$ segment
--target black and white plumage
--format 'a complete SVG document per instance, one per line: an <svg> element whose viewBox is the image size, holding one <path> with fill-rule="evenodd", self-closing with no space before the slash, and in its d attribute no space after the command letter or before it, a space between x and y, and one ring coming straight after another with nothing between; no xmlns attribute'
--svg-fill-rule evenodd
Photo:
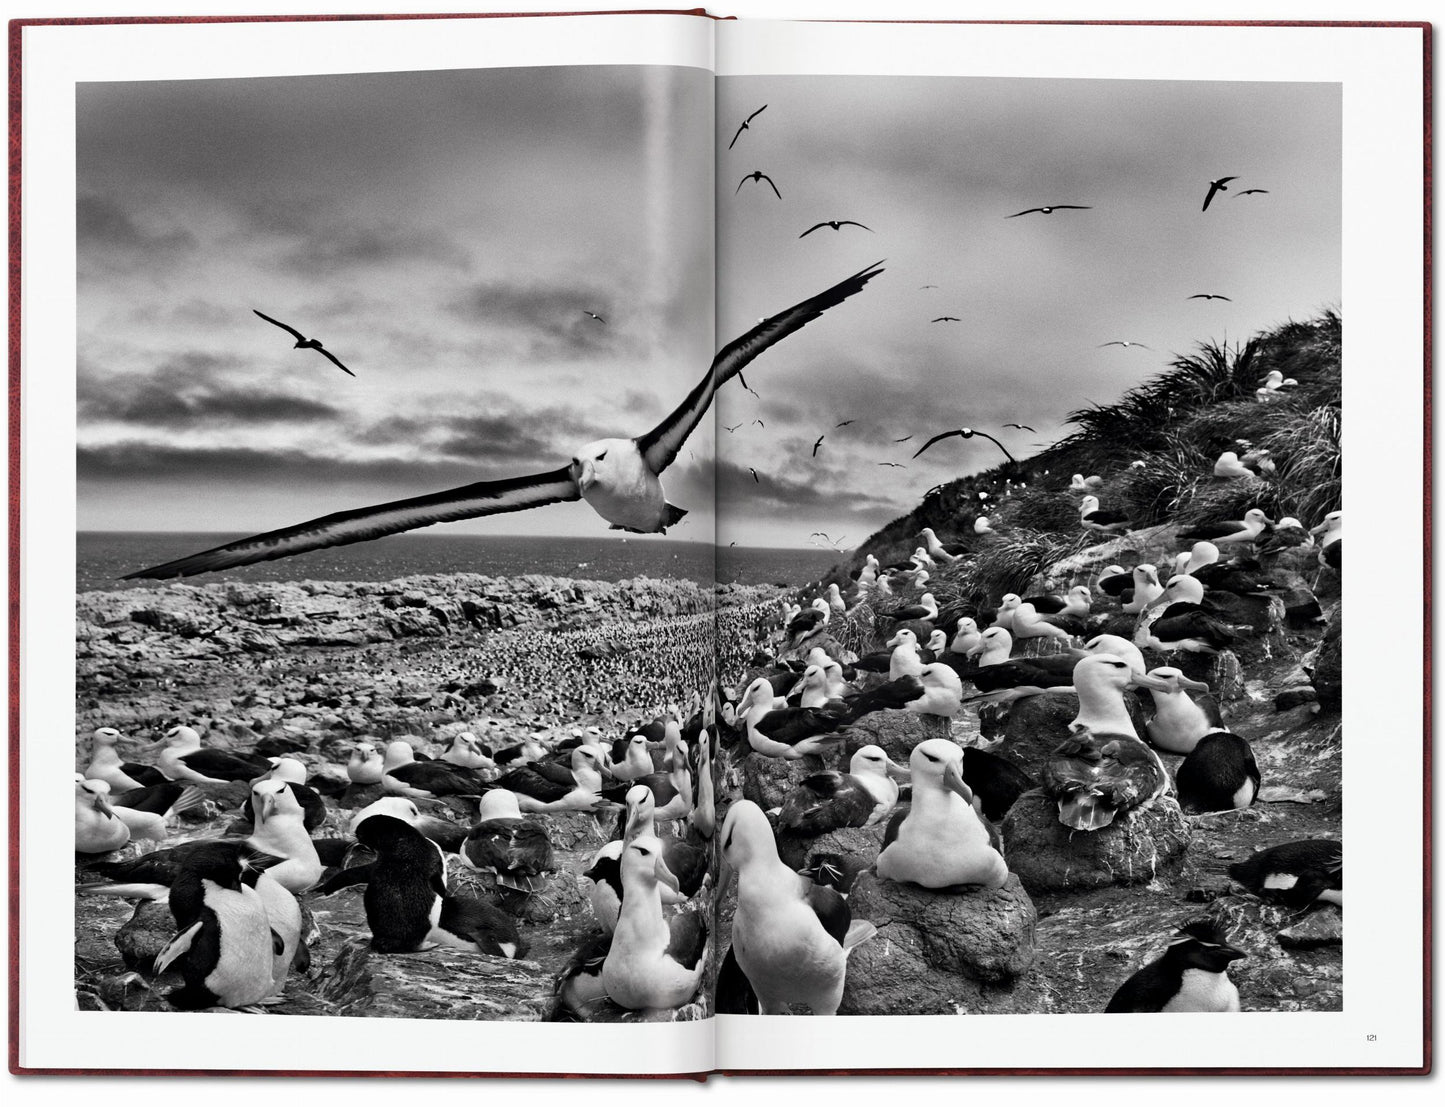
<svg viewBox="0 0 1445 1107"><path fill-rule="evenodd" d="M1230 297L1220 294L1193 294L1185 299L1203 299L1210 300L1217 299L1232 302Z"/></svg>
<svg viewBox="0 0 1445 1107"><path fill-rule="evenodd" d="M530 894L544 887L547 875L556 869L553 847L546 827L540 820L522 817L515 794L498 788L484 796L479 806L477 821L470 829L458 852L462 864L474 870L494 873L499 886Z"/></svg>
<svg viewBox="0 0 1445 1107"><path fill-rule="evenodd" d="M89 781L77 777L75 784L74 804L75 821L74 850L77 854L104 854L120 849L129 843L131 835L128 825L116 815L108 800L109 786L103 780Z"/></svg>
<svg viewBox="0 0 1445 1107"><path fill-rule="evenodd" d="M659 886L666 883L676 884L662 857L662 843L655 837L640 835L624 845L620 863L623 894L617 925L601 969L601 983L608 997L619 1006L632 1010L656 1010L676 1008L691 1000L700 987L709 944L706 916L701 911L685 911L667 918L663 913Z"/></svg>
<svg viewBox="0 0 1445 1107"><path fill-rule="evenodd" d="M1189 754L1205 734L1222 728L1222 719L1217 701L1207 693L1211 692L1207 684L1190 679L1179 669L1166 666L1150 669L1149 675L1165 683L1168 687L1151 689L1155 709L1153 715L1146 723L1147 736L1156 747L1177 754ZM1190 696L1190 691L1202 693L1199 697Z"/></svg>
<svg viewBox="0 0 1445 1107"><path fill-rule="evenodd" d="M1342 845L1337 840L1311 839L1280 844L1260 850L1244 861L1228 866L1229 876L1262 898L1280 901L1291 907L1305 907L1315 903L1329 903L1342 906Z"/></svg>
<svg viewBox="0 0 1445 1107"><path fill-rule="evenodd" d="M364 820L357 828L358 841L376 853L364 896L365 915L372 934L372 948L380 953L411 953L441 946L508 958L523 956L526 948L513 921L505 912L475 897L453 896L447 892L443 852L406 821L381 813Z"/></svg>
<svg viewBox="0 0 1445 1107"><path fill-rule="evenodd" d="M349 376L355 377L354 373L348 368L332 353L324 347L319 339L307 339L296 329L253 308L254 313L264 320L291 334L296 340L293 349L312 349L321 354L334 364Z"/></svg>
<svg viewBox="0 0 1445 1107"><path fill-rule="evenodd" d="M762 810L749 800L742 800L732 805L721 831L723 858L738 880L737 909L733 919L732 954L761 1014L790 1014L793 1004L806 1005L814 1016L834 1016L841 1001L849 951L876 934L876 928L862 920L854 920L846 898L832 888L820 886L788 868L778 857L774 835ZM733 981L728 995L746 995L746 991Z"/></svg>
<svg viewBox="0 0 1445 1107"><path fill-rule="evenodd" d="M851 220L828 220L816 224L800 234L799 238L805 237L815 231L826 227L836 231L845 226L855 226L871 232L870 228L859 222Z"/></svg>
<svg viewBox="0 0 1445 1107"><path fill-rule="evenodd" d="M1176 771L1175 784L1181 808L1190 814L1243 809L1253 805L1260 789L1261 774L1251 746L1244 738L1223 730L1209 733L1200 738Z"/></svg>
<svg viewBox="0 0 1445 1107"><path fill-rule="evenodd" d="M909 770L895 764L879 746L869 745L861 748L850 759L848 773L829 771L807 777L791 790L784 800L778 819L779 832L802 836L818 835L843 827L859 827L871 825L887 817L896 805L899 791L898 781L908 779Z"/></svg>
<svg viewBox="0 0 1445 1107"><path fill-rule="evenodd" d="M450 796L479 796L485 789L485 782L472 770L437 760L417 761L411 744L399 739L388 743L384 758L384 773L382 784L387 793L412 798L436 798Z"/></svg>
<svg viewBox="0 0 1445 1107"><path fill-rule="evenodd" d="M1237 988L1227 974L1228 965L1248 955L1230 944L1221 926L1211 920L1203 919L1187 923L1177 931L1163 955L1134 973L1118 988L1105 1009L1105 1013L1143 1013L1166 1012L1223 1013L1240 1011L1240 1002Z"/></svg>
<svg viewBox="0 0 1445 1107"><path fill-rule="evenodd" d="M774 192L778 199L781 199L781 194L771 177L760 170L755 170L754 172L744 175L740 181L736 190L735 194L740 191L743 184L749 181L758 182L766 181Z"/></svg>
<svg viewBox="0 0 1445 1107"><path fill-rule="evenodd" d="M162 579L195 575L381 537L436 524L583 499L616 530L655 534L680 521L687 511L669 504L659 478L674 459L711 404L714 393L762 352L862 289L882 268L872 266L762 322L720 350L706 375L674 411L650 431L631 439L609 438L587 444L562 468L535 475L474 483L440 492L334 514L234 542L127 575L126 579Z"/></svg>
<svg viewBox="0 0 1445 1107"><path fill-rule="evenodd" d="M1272 522L1262 510L1256 508L1248 510L1243 519L1203 523L1179 532L1178 537L1181 541L1207 540L1218 546L1256 541Z"/></svg>
<svg viewBox="0 0 1445 1107"><path fill-rule="evenodd" d="M1132 587L1132 573L1120 565L1111 565L1104 568L1096 582L1096 587L1105 594L1116 598Z"/></svg>
<svg viewBox="0 0 1445 1107"><path fill-rule="evenodd" d="M1101 510L1099 498L1090 494L1082 498L1080 506L1080 520L1085 529L1103 533L1127 533L1131 527L1131 520L1123 513Z"/></svg>
<svg viewBox="0 0 1445 1107"><path fill-rule="evenodd" d="M1085 205L1061 204L1037 207L1018 212L1004 218L1013 218L1034 213L1050 214L1059 210L1091 210L1091 206Z"/></svg>
<svg viewBox="0 0 1445 1107"><path fill-rule="evenodd" d="M116 746L126 738L116 728L102 727L92 732L92 753L90 762L84 773L86 779L103 780L111 786L112 792L117 794L165 782L165 776L155 767L122 760Z"/></svg>
<svg viewBox="0 0 1445 1107"><path fill-rule="evenodd" d="M155 971L161 974L174 965L183 976L184 986L165 995L168 1002L179 1009L194 1010L215 1007L237 1008L255 1005L272 994L275 981L275 958L284 951L285 941L273 928L262 895L243 879L248 870L266 869L273 861L240 842L207 841L189 853L174 875L167 898L178 932L155 959Z"/></svg>
<svg viewBox="0 0 1445 1107"><path fill-rule="evenodd" d="M1124 734L1097 734L1083 729L1061 743L1043 769L1041 781L1045 791L1057 801L1060 822L1074 830L1093 831L1113 823L1117 817L1152 804L1169 786L1169 777L1157 755L1137 738Z"/></svg>
<svg viewBox="0 0 1445 1107"><path fill-rule="evenodd" d="M199 734L190 726L177 726L168 731L162 740L164 747L158 758L157 767L167 779L204 784L250 781L268 774L273 766L267 758L215 749L204 748Z"/></svg>
<svg viewBox="0 0 1445 1107"><path fill-rule="evenodd" d="M1034 781L1009 759L986 750L970 747L964 749L961 777L981 803L984 816L991 822L997 823L1002 820L1018 797L1035 786Z"/></svg>
<svg viewBox="0 0 1445 1107"><path fill-rule="evenodd" d="M769 105L765 104L749 115L740 125L729 144L728 149L731 150L742 133L750 128L750 122L765 110Z"/></svg>

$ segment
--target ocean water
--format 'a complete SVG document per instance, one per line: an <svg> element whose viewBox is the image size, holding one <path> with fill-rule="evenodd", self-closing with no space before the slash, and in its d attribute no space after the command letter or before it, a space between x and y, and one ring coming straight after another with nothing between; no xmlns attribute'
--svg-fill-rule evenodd
<svg viewBox="0 0 1445 1107"><path fill-rule="evenodd" d="M319 580L376 581L421 574L471 572L494 576L512 576L531 573L610 581L642 576L725 583L801 585L820 578L841 556L815 548L793 549L726 547L658 539L578 538L405 534L191 578L194 582ZM219 545L244 535L167 532L80 532L77 536L76 591L114 590L146 584L119 580L128 573Z"/></svg>

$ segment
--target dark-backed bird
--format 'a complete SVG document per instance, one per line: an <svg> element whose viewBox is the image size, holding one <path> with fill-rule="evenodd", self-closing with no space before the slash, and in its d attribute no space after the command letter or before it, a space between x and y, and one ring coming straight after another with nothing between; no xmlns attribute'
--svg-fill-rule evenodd
<svg viewBox="0 0 1445 1107"><path fill-rule="evenodd" d="M810 234L819 229L827 227L837 231L843 226L849 225L856 226L871 232L870 228L858 222L850 220L829 220L816 224L800 234L799 238L805 237Z"/></svg>
<svg viewBox="0 0 1445 1107"><path fill-rule="evenodd" d="M1255 194L1267 194L1270 190L1259 188L1252 188L1241 191L1237 193L1235 198Z"/></svg>
<svg viewBox="0 0 1445 1107"><path fill-rule="evenodd" d="M756 483L760 483L760 478L757 472L754 468L750 467L749 466L748 470L751 475Z"/></svg>
<svg viewBox="0 0 1445 1107"><path fill-rule="evenodd" d="M744 389L756 397L760 398L759 394L748 385L740 369L737 374L739 382Z"/></svg>
<svg viewBox="0 0 1445 1107"><path fill-rule="evenodd" d="M818 450L824 439L825 435L820 435L812 446L812 456L816 457Z"/></svg>
<svg viewBox="0 0 1445 1107"><path fill-rule="evenodd" d="M1342 906L1342 846L1340 842L1326 839L1312 839L1285 843L1260 850L1244 861L1229 865L1228 875L1262 898L1280 901L1291 907L1305 907L1318 902Z"/></svg>
<svg viewBox="0 0 1445 1107"><path fill-rule="evenodd" d="M337 357L324 347L319 339L307 339L296 329L253 308L254 313L264 320L286 331L294 337L296 341L293 348L300 349L312 349L323 355L344 372L351 376L356 376Z"/></svg>
<svg viewBox="0 0 1445 1107"><path fill-rule="evenodd" d="M778 820L779 832L803 836L818 835L844 827L859 827L871 825L887 817L896 805L899 791L898 781L908 779L908 769L894 763L879 746L869 745L861 748L851 757L847 773L832 771L815 774L804 779L790 791L784 800Z"/></svg>
<svg viewBox="0 0 1445 1107"><path fill-rule="evenodd" d="M1033 213L1051 214L1058 210L1090 210L1092 206L1082 205L1060 204L1029 209L1004 217L1013 218Z"/></svg>
<svg viewBox="0 0 1445 1107"><path fill-rule="evenodd" d="M515 794L498 788L484 796L479 806L478 819L457 852L462 863L470 869L494 873L499 885L529 894L541 890L545 885L546 875L556 868L553 849L545 824L536 819L523 818Z"/></svg>
<svg viewBox="0 0 1445 1107"><path fill-rule="evenodd" d="M1152 349L1143 343L1122 340L1114 340L1100 344L1098 348L1102 348L1115 345L1127 348L1137 347L1147 349Z"/></svg>
<svg viewBox="0 0 1445 1107"><path fill-rule="evenodd" d="M603 324L607 323L605 319L599 315L589 310L584 310L584 314L593 320Z"/></svg>
<svg viewBox="0 0 1445 1107"><path fill-rule="evenodd" d="M744 131L749 129L751 121L764 111L769 105L765 104L748 116L741 124L729 144L728 150L731 150L740 136Z"/></svg>
<svg viewBox="0 0 1445 1107"><path fill-rule="evenodd" d="M1232 302L1230 297L1220 294L1204 294L1192 294L1185 299L1205 299L1210 300L1217 299Z"/></svg>
<svg viewBox="0 0 1445 1107"><path fill-rule="evenodd" d="M1023 430L1033 433L1037 433L1035 429L1031 426L1023 424L1010 422L1004 424L1005 427Z"/></svg>
<svg viewBox="0 0 1445 1107"><path fill-rule="evenodd" d="M1181 808L1187 814L1246 809L1255 803L1261 783L1261 774L1250 743L1242 737L1224 730L1217 730L1204 735L1176 770L1175 785Z"/></svg>
<svg viewBox="0 0 1445 1107"><path fill-rule="evenodd" d="M756 182L768 181L767 182L780 200L781 195L774 182L771 177L759 170L755 170L753 173L745 175L740 181L737 189L734 193L740 192L742 185L750 180Z"/></svg>
<svg viewBox="0 0 1445 1107"><path fill-rule="evenodd" d="M894 443L902 443L910 440L915 436L912 434L893 440Z"/></svg>
<svg viewBox="0 0 1445 1107"><path fill-rule="evenodd" d="M835 429L843 427L849 425L855 421L854 419L848 419L835 424Z"/></svg>
<svg viewBox="0 0 1445 1107"><path fill-rule="evenodd" d="M1200 919L1186 924L1175 933L1163 955L1137 971L1120 985L1105 1008L1105 1013L1155 1013L1159 1012L1226 1013L1240 1011L1239 991L1226 972L1229 964L1248 955L1230 945L1222 927L1209 919Z"/></svg>
<svg viewBox="0 0 1445 1107"><path fill-rule="evenodd" d="M779 859L773 832L762 810L751 801L741 800L731 806L721 833L723 858L738 880L737 910L733 920L732 953L737 967L750 985L754 1000L764 1015L790 1014L792 1004L806 1004L814 1016L834 1016L841 1001L849 951L876 934L876 928L864 920L853 920L847 899L835 889L821 886L791 870Z"/></svg>
<svg viewBox="0 0 1445 1107"><path fill-rule="evenodd" d="M877 465L884 467L893 467L906 468L907 466L901 463L887 462L881 462Z"/></svg>
<svg viewBox="0 0 1445 1107"><path fill-rule="evenodd" d="M962 321L960 317L946 316L937 317L931 320L931 322Z"/></svg>
<svg viewBox="0 0 1445 1107"><path fill-rule="evenodd" d="M127 579L162 579L220 570L371 539L435 524L583 499L614 528L635 533L659 533L681 521L686 511L668 503L659 476L677 455L710 406L715 392L761 352L853 295L882 270L875 265L761 323L719 351L706 375L662 423L636 439L607 438L585 445L568 465L548 473L472 484L432 494L339 513L231 543L128 575Z"/></svg>
<svg viewBox="0 0 1445 1107"><path fill-rule="evenodd" d="M1228 191L1227 182L1237 179L1235 176L1226 176L1211 181L1201 210L1206 211L1216 193L1222 191Z"/></svg>
<svg viewBox="0 0 1445 1107"><path fill-rule="evenodd" d="M1272 522L1262 510L1255 508L1246 512L1243 520L1231 520L1202 523L1177 533L1177 538L1182 541L1210 541L1217 546L1256 541Z"/></svg>

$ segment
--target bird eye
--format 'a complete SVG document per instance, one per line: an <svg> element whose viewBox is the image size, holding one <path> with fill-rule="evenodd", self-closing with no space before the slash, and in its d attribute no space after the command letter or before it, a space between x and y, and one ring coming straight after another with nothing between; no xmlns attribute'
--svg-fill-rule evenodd
<svg viewBox="0 0 1445 1107"><path fill-rule="evenodd" d="M605 460L608 451L603 451L597 455L596 460L600 461Z"/></svg>
<svg viewBox="0 0 1445 1107"><path fill-rule="evenodd" d="M937 763L939 759L931 755L925 753L924 755L927 760L931 762Z"/></svg>

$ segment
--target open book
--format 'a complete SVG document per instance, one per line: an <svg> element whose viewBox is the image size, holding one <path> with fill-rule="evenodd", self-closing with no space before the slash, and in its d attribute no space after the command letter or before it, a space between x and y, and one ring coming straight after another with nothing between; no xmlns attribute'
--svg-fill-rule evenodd
<svg viewBox="0 0 1445 1107"><path fill-rule="evenodd" d="M688 1075L753 1070L1428 1070L1426 625L1411 589L1425 546L1424 94L1429 26L1074 26L734 23L683 14L13 26L12 416L13 506L11 800L17 807L13 1070ZM357 1051L361 1018L389 1019L389 1050ZM1341 560L1344 499L1357 511L1348 579ZM1343 930L1344 860L1355 892Z"/></svg>

